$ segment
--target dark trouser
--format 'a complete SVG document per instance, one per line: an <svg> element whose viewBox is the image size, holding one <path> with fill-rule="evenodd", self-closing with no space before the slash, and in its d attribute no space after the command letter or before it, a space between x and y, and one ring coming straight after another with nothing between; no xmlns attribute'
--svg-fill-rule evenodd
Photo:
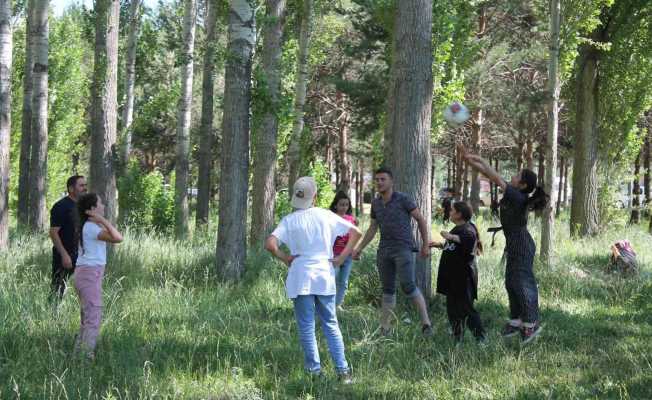
<svg viewBox="0 0 652 400"><path fill-rule="evenodd" d="M470 330L476 338L484 336L484 331L480 317L478 313L473 306L473 296L470 287L467 287L466 293L454 294L450 294L446 296L446 305L448 318L455 336L461 338L465 325L469 327Z"/></svg>
<svg viewBox="0 0 652 400"><path fill-rule="evenodd" d="M536 323L539 319L538 292L537 282L533 270L533 263L536 250L534 242L528 232L524 230L525 234L507 236L505 285L508 294L511 319L520 319L525 323Z"/></svg>
<svg viewBox="0 0 652 400"><path fill-rule="evenodd" d="M415 254L409 249L401 249L379 248L377 252L377 266L382 286L383 296L384 302L389 303L395 295L396 289L396 279L398 274L400 285L402 290L408 298L412 298L417 297L420 293L415 283Z"/></svg>
<svg viewBox="0 0 652 400"><path fill-rule="evenodd" d="M52 272L51 289L50 298L60 300L63 296L65 289L67 280L73 273L76 259L76 255L71 255L73 262L73 268L69 269L64 268L60 254L55 248L53 248L52 259Z"/></svg>

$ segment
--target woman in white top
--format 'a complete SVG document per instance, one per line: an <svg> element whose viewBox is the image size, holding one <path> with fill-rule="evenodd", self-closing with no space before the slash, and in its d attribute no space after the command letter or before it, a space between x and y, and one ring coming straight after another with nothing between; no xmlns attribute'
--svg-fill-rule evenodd
<svg viewBox="0 0 652 400"><path fill-rule="evenodd" d="M344 353L344 345L336 314L335 298L336 292L336 279L334 267L340 266L350 254L361 236L360 230L354 225L329 210L314 207L317 188L313 177L301 177L295 183L291 203L295 211L284 218L265 242L265 248L289 267L286 283L287 296L293 301L300 339L304 354L304 366L309 373L320 374L321 367L315 331L315 313L319 317L338 376L346 383L351 383L351 372ZM339 256L333 258L333 246L337 237L350 234L348 243ZM278 246L283 243L290 249L290 254L285 254Z"/></svg>
<svg viewBox="0 0 652 400"><path fill-rule="evenodd" d="M76 230L76 239L79 243L77 265L74 274L74 285L80 299L81 309L81 322L80 331L75 341L75 351L83 351L89 359L93 359L101 322L102 308L102 282L106 260L106 242L113 243L120 243L124 238L103 215L105 207L98 195L94 193L89 193L80 197L77 204L79 223Z"/></svg>

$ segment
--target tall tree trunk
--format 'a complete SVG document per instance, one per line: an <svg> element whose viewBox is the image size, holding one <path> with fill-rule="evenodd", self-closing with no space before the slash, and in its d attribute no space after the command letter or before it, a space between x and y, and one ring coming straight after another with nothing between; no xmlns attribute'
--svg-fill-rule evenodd
<svg viewBox="0 0 652 400"><path fill-rule="evenodd" d="M529 169L533 171L534 169L534 141L531 134L528 132L526 132L525 152L524 156L525 160L525 168ZM528 123L528 130L531 126Z"/></svg>
<svg viewBox="0 0 652 400"><path fill-rule="evenodd" d="M563 199L562 197L563 193L565 169L565 158L561 157L559 165L559 181L557 194L556 211L556 216L559 217L561 210L562 203Z"/></svg>
<svg viewBox="0 0 652 400"><path fill-rule="evenodd" d="M468 164L464 163L463 168L463 185L462 200L466 202L469 200L469 171Z"/></svg>
<svg viewBox="0 0 652 400"><path fill-rule="evenodd" d="M647 205L649 204L651 191L650 184L650 159L651 161L650 152L650 137L649 132L646 136L643 149L644 153L643 161L644 175L644 192L645 196L644 200L644 204Z"/></svg>
<svg viewBox="0 0 652 400"><path fill-rule="evenodd" d="M239 280L244 273L246 257L246 232L249 154L249 147L252 59L255 43L255 0L232 0L230 4L227 52L229 56L226 63L223 126L223 135L220 188L220 200L216 257L216 266L221 276L228 280Z"/></svg>
<svg viewBox="0 0 652 400"><path fill-rule="evenodd" d="M131 0L129 19L129 27L127 45L127 54L125 66L126 75L124 85L125 100L123 111L123 137L124 141L123 146L122 164L126 167L131 153L133 111L134 105L135 69L137 40L140 24L140 17L142 0Z"/></svg>
<svg viewBox="0 0 652 400"><path fill-rule="evenodd" d="M192 100L193 74L194 63L193 59L195 36L196 14L196 0L184 0L183 47L181 53L182 62L181 67L181 94L178 105L177 122L177 136L175 170L175 236L179 239L185 238L189 235L188 217L189 219L188 196L190 141L190 132Z"/></svg>
<svg viewBox="0 0 652 400"><path fill-rule="evenodd" d="M357 214L358 216L363 214L364 200L364 162L361 157L358 161L358 180L357 197L356 195L357 201Z"/></svg>
<svg viewBox="0 0 652 400"><path fill-rule="evenodd" d="M203 61L202 82L202 104L200 130L198 181L198 190L196 210L196 229L203 229L207 227L209 218L209 212L213 147L214 139L213 127L214 107L214 74L215 66L214 61L217 38L216 29L218 10L218 0L211 0L206 3L207 10L206 31L206 43Z"/></svg>
<svg viewBox="0 0 652 400"><path fill-rule="evenodd" d="M283 28L286 11L286 0L266 0L266 21L263 30L263 70L266 86L266 92L270 106L266 108L262 120L261 129L254 144L253 182L251 240L253 244L261 242L273 230L276 192L275 180L276 176L277 141L279 121L282 45Z"/></svg>
<svg viewBox="0 0 652 400"><path fill-rule="evenodd" d="M521 171L523 168L523 159L526 151L525 136L522 130L525 129L523 123L521 123L521 130L518 134L517 147L515 150L516 156L516 171Z"/></svg>
<svg viewBox="0 0 652 400"><path fill-rule="evenodd" d="M472 151L476 154L480 154L481 150L482 133L483 125L483 111L480 105L473 113L473 117L471 145ZM480 176L477 170L473 169L471 172L471 183L470 202L473 210L476 215L479 211L481 201L480 196L481 187ZM475 37L480 40L485 33L487 21L486 12L486 6L482 5L481 4L478 15L478 30ZM482 97L482 89L480 86L477 97L480 103ZM481 54L484 56L485 52L481 50Z"/></svg>
<svg viewBox="0 0 652 400"><path fill-rule="evenodd" d="M9 206L8 202L9 198L9 187L10 161L9 157L11 126L11 82L12 60L12 30L11 21L12 11L11 0L0 0L0 250L5 250L8 246Z"/></svg>
<svg viewBox="0 0 652 400"><path fill-rule="evenodd" d="M432 91L433 87L432 66L432 0L406 0L397 2L393 38L391 74L388 98L394 100L390 101L387 116L386 137L402 145L393 147L389 165L395 172L395 188L413 197L422 215L426 216L427 231L430 233L431 196L429 192L431 167L430 138ZM430 257L425 259L417 258L416 267L416 281L424 296L431 297L431 272ZM414 224L415 235L417 230Z"/></svg>
<svg viewBox="0 0 652 400"><path fill-rule="evenodd" d="M461 200L463 193L464 164L465 164L460 154L456 150L455 155L455 174L454 195L455 200Z"/></svg>
<svg viewBox="0 0 652 400"><path fill-rule="evenodd" d="M49 29L48 18L48 0L34 0L34 16L32 32L34 36L34 61L32 73L33 83L31 134L30 187L30 209L29 224L31 229L35 231L45 230L47 225L46 210L47 178L48 114L48 49L49 45L48 36Z"/></svg>
<svg viewBox="0 0 652 400"><path fill-rule="evenodd" d="M120 4L118 0L95 0L95 47L93 80L91 89L92 103L90 174L90 190L99 194L106 206L105 214L109 220L114 221L117 215L115 164L116 159L119 155L116 148L117 120L117 81L118 59L119 8Z"/></svg>
<svg viewBox="0 0 652 400"><path fill-rule="evenodd" d="M313 20L313 0L303 0L302 9L299 38L299 45L297 53L297 72L295 86L294 119L292 133L288 150L289 175L288 186L290 194L294 183L299 177L302 160L301 153L301 146L304 127L304 109L306 98L309 68L308 59Z"/></svg>
<svg viewBox="0 0 652 400"><path fill-rule="evenodd" d="M572 235L587 236L597 233L598 229L598 206L597 201L598 187L597 170L598 156L597 152L598 130L598 108L599 88L598 84L599 70L599 52L590 45L583 45L580 50L577 73L578 86L576 92L576 105L575 154L574 163L570 228Z"/></svg>
<svg viewBox="0 0 652 400"><path fill-rule="evenodd" d="M641 157L643 150L643 148L637 156L635 160L634 167L633 181L632 200L633 202L629 224L640 224L640 180L639 176L640 172Z"/></svg>
<svg viewBox="0 0 652 400"><path fill-rule="evenodd" d="M446 181L446 185L449 189L451 186L452 166L451 160L449 158L446 162L447 172Z"/></svg>
<svg viewBox="0 0 652 400"><path fill-rule="evenodd" d="M542 221L540 256L541 261L546 265L550 265L552 249L555 203L555 189L558 133L559 122L558 117L558 106L560 87L560 82L558 70L559 62L559 45L561 0L550 0L550 30L551 34L550 43L550 53L548 73L548 91L549 95L548 116L548 125L545 150L545 160L547 165L544 183L546 193L551 197L544 210Z"/></svg>
<svg viewBox="0 0 652 400"><path fill-rule="evenodd" d="M348 111L344 111L340 118L340 122L338 140L338 150L339 156L338 169L338 182L337 189L347 193L350 197L351 175L351 165L348 152L349 128L349 115Z"/></svg>
<svg viewBox="0 0 652 400"><path fill-rule="evenodd" d="M33 41L34 37L32 33L34 0L26 0L27 10L25 42L25 60L23 80L23 103L21 123L20 157L19 162L18 192L17 223L19 227L28 228L28 223L30 206L29 199L30 188L31 148L31 130L32 108L33 86L32 76L33 64Z"/></svg>
<svg viewBox="0 0 652 400"><path fill-rule="evenodd" d="M473 112L472 136L471 146L475 154L479 154L481 150L481 144L483 121L483 110L479 108ZM480 205L480 194L481 186L479 173L474 168L471 173L470 197L469 197L474 213L478 213Z"/></svg>
<svg viewBox="0 0 652 400"><path fill-rule="evenodd" d="M568 206L568 199L569 173L571 165L571 161L568 159L566 159L566 164L564 172L564 177L563 196L562 205L565 210Z"/></svg>

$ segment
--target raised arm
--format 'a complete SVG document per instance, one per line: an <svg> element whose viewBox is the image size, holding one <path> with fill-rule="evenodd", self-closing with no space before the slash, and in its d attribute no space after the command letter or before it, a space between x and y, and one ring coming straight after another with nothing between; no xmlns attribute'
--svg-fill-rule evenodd
<svg viewBox="0 0 652 400"><path fill-rule="evenodd" d="M463 160L470 166L479 172L484 175L491 181L497 185L503 190L505 190L507 185L506 181L499 175L497 171L482 158L479 156L474 154L468 153L464 147L458 144L457 149L462 155Z"/></svg>

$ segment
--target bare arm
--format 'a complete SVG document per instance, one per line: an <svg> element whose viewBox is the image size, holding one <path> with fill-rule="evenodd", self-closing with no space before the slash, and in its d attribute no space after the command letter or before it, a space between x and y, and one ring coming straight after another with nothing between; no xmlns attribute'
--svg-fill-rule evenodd
<svg viewBox="0 0 652 400"><path fill-rule="evenodd" d="M370 225L360 243L353 252L353 257L355 258L359 257L359 255L364 249L373 239L378 229L377 223L375 219L371 219Z"/></svg>
<svg viewBox="0 0 652 400"><path fill-rule="evenodd" d="M348 231L349 239L345 247L339 255L332 260L334 266L340 266L345 261L348 256L352 254L355 247L362 235L361 231L355 226Z"/></svg>
<svg viewBox="0 0 652 400"><path fill-rule="evenodd" d="M275 236L271 235L265 240L265 249L271 253L274 257L280 260L289 267L291 264L295 257L290 255L285 254L279 247L278 239Z"/></svg>
<svg viewBox="0 0 652 400"><path fill-rule="evenodd" d="M72 268L72 261L70 256L67 251L64 247L61 239L58 234L60 227L51 227L49 231L49 236L54 246L58 252L61 256L64 268L68 269Z"/></svg>
<svg viewBox="0 0 652 400"><path fill-rule="evenodd" d="M473 168L487 177L491 181L500 187L504 191L506 188L507 184L503 178L499 175L497 171L482 158L480 156L468 153L463 146L458 146L458 150L461 154L466 163Z"/></svg>
<svg viewBox="0 0 652 400"><path fill-rule="evenodd" d="M430 251L429 242L430 242L428 229L426 221L420 212L418 208L415 208L410 214L417 222L422 241L420 256L424 258L430 255Z"/></svg>
<svg viewBox="0 0 652 400"><path fill-rule="evenodd" d="M119 231L107 220L101 216L95 216L89 219L101 225L103 229L98 235L98 240L104 241L110 243L119 243L123 241L123 237Z"/></svg>
<svg viewBox="0 0 652 400"><path fill-rule="evenodd" d="M442 237L449 241L451 241L459 244L460 242L461 244L461 240L459 235L455 235L448 233L450 232L443 231L440 233Z"/></svg>

